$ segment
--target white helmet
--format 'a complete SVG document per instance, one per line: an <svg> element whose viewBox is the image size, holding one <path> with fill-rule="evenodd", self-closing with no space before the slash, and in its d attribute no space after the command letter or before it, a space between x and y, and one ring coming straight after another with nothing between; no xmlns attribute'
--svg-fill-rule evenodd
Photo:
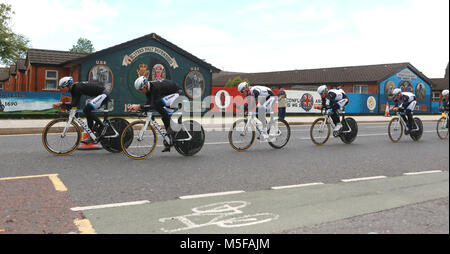
<svg viewBox="0 0 450 254"><path fill-rule="evenodd" d="M449 94L449 90L445 89L447 90L443 90L442 93L443 96L448 96Z"/></svg>
<svg viewBox="0 0 450 254"><path fill-rule="evenodd" d="M399 88L397 88L393 90L393 95L396 96L397 96L402 93L402 90Z"/></svg>
<svg viewBox="0 0 450 254"><path fill-rule="evenodd" d="M145 76L142 76L138 77L135 81L134 85L136 89L136 90L140 90L144 88L146 83L148 82L147 78Z"/></svg>
<svg viewBox="0 0 450 254"><path fill-rule="evenodd" d="M242 93L244 90L245 89L249 87L247 86L249 86L247 82L243 82L239 84L238 87L238 91Z"/></svg>
<svg viewBox="0 0 450 254"><path fill-rule="evenodd" d="M59 87L63 88L69 85L72 85L74 82L72 77L68 76L69 77L64 77L60 79L59 83Z"/></svg>
<svg viewBox="0 0 450 254"><path fill-rule="evenodd" d="M322 94L328 91L328 89L326 85L323 85L321 86L317 89L317 92L320 94Z"/></svg>

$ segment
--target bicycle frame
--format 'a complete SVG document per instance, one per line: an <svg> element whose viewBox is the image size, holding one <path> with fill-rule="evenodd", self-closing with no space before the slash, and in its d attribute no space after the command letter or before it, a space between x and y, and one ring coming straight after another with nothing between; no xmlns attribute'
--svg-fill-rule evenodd
<svg viewBox="0 0 450 254"><path fill-rule="evenodd" d="M326 112L324 113L323 113L325 120L326 121L323 121L320 127L320 130L324 130L323 129L325 125L325 124L329 123L332 127L334 130L335 125L331 118L330 114ZM348 133L352 132L352 129L349 124L347 124L345 117L345 112L340 112L342 115L341 123L345 122L345 123L348 128L348 130L346 131L341 131L341 133Z"/></svg>
<svg viewBox="0 0 450 254"><path fill-rule="evenodd" d="M77 123L86 133L88 133L93 140L96 140L97 138L95 134L92 131L87 125L85 121L78 116L78 114L82 112L82 110L78 110L72 109L69 114L69 118L63 131L61 134L61 137L64 138L66 134L71 122L73 121ZM107 114L110 111L104 110L97 110L92 112L100 113L104 113L104 122L109 122ZM116 138L120 135L115 128L111 125L110 126L115 133L114 135L108 136L103 137L105 138Z"/></svg>
<svg viewBox="0 0 450 254"><path fill-rule="evenodd" d="M258 127L258 125L256 121L257 118L256 117L258 113L256 112L249 112L248 115L249 117L247 118L248 120L244 128L244 131L247 132L249 126L254 126L260 136L262 134L262 130ZM267 126L273 126L271 125L275 122L275 118L273 112L270 112L270 120L267 124ZM274 135L268 135L271 136L276 136L280 134L278 129L278 133Z"/></svg>
<svg viewBox="0 0 450 254"><path fill-rule="evenodd" d="M398 124L400 122L403 126L405 130L408 129L407 124L404 120L402 116L403 115L405 115L405 113L399 112L397 110L396 114L398 115L399 121L395 124ZM413 118L413 129L410 131L418 131L419 129L419 127L415 124L415 120ZM395 125L394 128L395 129L399 126Z"/></svg>
<svg viewBox="0 0 450 254"><path fill-rule="evenodd" d="M145 123L143 128L139 131L138 140L141 141L143 140L144 133L150 124L155 127L157 131L163 138L166 142L170 141L166 131L163 130L155 119L155 114L152 112L148 113L146 113L146 118ZM187 133L188 137L189 138L183 139L178 139L175 141L188 141L192 140L192 136L180 122L181 122L181 115L178 122L180 124L182 129ZM171 114L171 118L174 115L180 115L183 113L173 113L175 114Z"/></svg>

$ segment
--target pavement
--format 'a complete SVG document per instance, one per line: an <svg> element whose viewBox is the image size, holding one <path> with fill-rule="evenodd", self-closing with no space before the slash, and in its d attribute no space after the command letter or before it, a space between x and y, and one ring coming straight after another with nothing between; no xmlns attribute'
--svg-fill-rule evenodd
<svg viewBox="0 0 450 254"><path fill-rule="evenodd" d="M0 135L9 135L32 134L37 134L42 133L43 128L52 120L50 119L22 119L18 120L0 120ZM191 118L196 120L202 124L204 128L227 128L231 127L232 123L239 118L228 117L220 118L209 117L197 118ZM393 117L386 117L383 115L375 115L373 116L348 116L355 119L359 123L388 123ZM314 120L320 116L291 116L284 119L291 125L308 125L312 124ZM438 120L441 116L439 113L435 115L415 115L418 117L424 122L433 122ZM137 120L136 118L125 119L130 122ZM157 119L158 123L162 126L162 121Z"/></svg>

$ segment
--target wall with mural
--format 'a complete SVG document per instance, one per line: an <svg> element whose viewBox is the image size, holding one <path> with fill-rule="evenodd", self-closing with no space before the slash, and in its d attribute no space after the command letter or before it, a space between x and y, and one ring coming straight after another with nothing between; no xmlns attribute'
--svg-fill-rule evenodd
<svg viewBox="0 0 450 254"><path fill-rule="evenodd" d="M111 97L114 102L114 114L124 114L125 104L145 103L145 95L134 88L134 81L139 76L145 76L150 80L170 79L176 82L183 90L185 96L191 99L198 97L203 98L211 95L211 82L212 76L209 69L201 66L197 63L161 44L154 40L149 40L131 46L118 49L116 51L101 55L95 58L88 58L81 63L80 80L103 80L111 90Z"/></svg>
<svg viewBox="0 0 450 254"><path fill-rule="evenodd" d="M56 114L58 110L57 108L52 108L52 104L60 101L67 102L71 101L71 94L55 93L27 92L0 92L0 115L3 114Z"/></svg>
<svg viewBox="0 0 450 254"><path fill-rule="evenodd" d="M380 102L381 106L380 111L384 111L386 107L386 103L389 103L389 105L394 105L392 92L395 88L399 88L403 91L411 92L415 94L417 101L416 112L420 112L424 113L431 112L432 108L431 101L431 89L430 84L424 81L409 69L407 68L392 76L380 83Z"/></svg>

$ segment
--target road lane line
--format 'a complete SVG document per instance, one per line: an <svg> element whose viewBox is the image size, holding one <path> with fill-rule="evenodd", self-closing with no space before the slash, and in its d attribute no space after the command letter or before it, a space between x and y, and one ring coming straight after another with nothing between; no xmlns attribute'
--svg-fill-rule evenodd
<svg viewBox="0 0 450 254"><path fill-rule="evenodd" d="M365 177L361 178L345 179L340 180L343 182L349 182L362 181L371 180L387 178L386 176L375 176L371 177Z"/></svg>
<svg viewBox="0 0 450 254"><path fill-rule="evenodd" d="M55 190L63 192L63 191L67 191L67 189L66 187L60 179L59 180L58 174L47 174L43 175L36 175L28 176L10 177L0 178L0 180L12 180L29 179L34 178L49 177L50 181L51 181L55 188Z"/></svg>
<svg viewBox="0 0 450 254"><path fill-rule="evenodd" d="M409 176L412 175L429 174L434 173L440 173L444 171L438 170L433 170L431 171L426 171L416 172L412 172L404 173L403 175Z"/></svg>
<svg viewBox="0 0 450 254"><path fill-rule="evenodd" d="M319 183L313 183L301 184L295 185L279 186L271 187L272 190L289 189L290 188L298 188L312 186L325 184L321 182L317 182Z"/></svg>
<svg viewBox="0 0 450 254"><path fill-rule="evenodd" d="M92 226L92 225L88 219L76 219L75 218L74 223L78 228L80 232L80 234L96 234L96 232Z"/></svg>
<svg viewBox="0 0 450 254"><path fill-rule="evenodd" d="M192 195L182 196L178 198L180 199L191 199L207 197L217 196L230 195L242 193L246 192L244 191L241 190L237 191L232 191L224 192L210 193L204 194Z"/></svg>
<svg viewBox="0 0 450 254"><path fill-rule="evenodd" d="M80 207L76 207L70 209L73 211L81 211L90 210L107 208L111 208L127 206L128 206L147 204L151 202L147 200L143 200L141 201L126 202L120 203L107 204L101 205L92 206Z"/></svg>

